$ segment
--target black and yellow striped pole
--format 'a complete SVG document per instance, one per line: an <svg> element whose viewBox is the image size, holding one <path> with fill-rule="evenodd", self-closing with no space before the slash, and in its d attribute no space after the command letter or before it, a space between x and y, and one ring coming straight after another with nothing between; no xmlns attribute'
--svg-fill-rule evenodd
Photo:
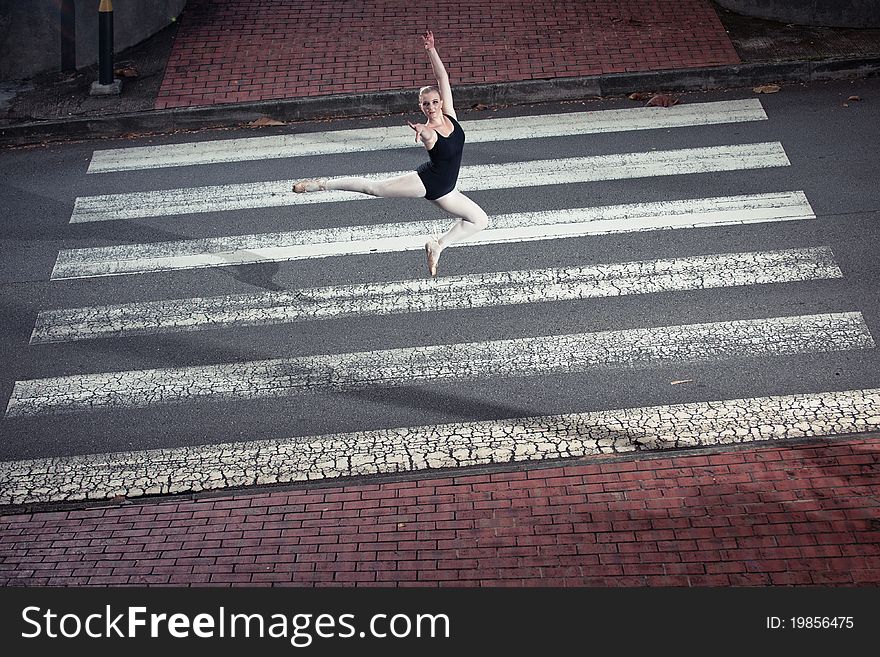
<svg viewBox="0 0 880 657"><path fill-rule="evenodd" d="M103 85L111 85L114 81L113 15L112 0L101 0L99 8L99 83Z"/></svg>

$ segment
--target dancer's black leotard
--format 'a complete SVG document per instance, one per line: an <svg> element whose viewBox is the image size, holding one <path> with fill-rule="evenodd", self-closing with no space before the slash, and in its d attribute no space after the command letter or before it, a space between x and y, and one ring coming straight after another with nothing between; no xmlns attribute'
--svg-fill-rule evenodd
<svg viewBox="0 0 880 657"><path fill-rule="evenodd" d="M445 114L453 124L453 130L448 137L443 137L438 131L436 144L428 151L430 160L419 166L417 172L425 187L426 191L425 198L431 200L437 199L452 191L455 187L459 173L465 136L460 124L452 117Z"/></svg>

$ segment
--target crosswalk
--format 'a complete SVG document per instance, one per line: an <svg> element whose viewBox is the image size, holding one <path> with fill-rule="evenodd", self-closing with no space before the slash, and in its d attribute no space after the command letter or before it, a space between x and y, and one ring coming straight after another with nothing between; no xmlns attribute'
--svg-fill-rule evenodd
<svg viewBox="0 0 880 657"><path fill-rule="evenodd" d="M90 369L81 359L60 360L51 375L16 380L1 421L18 425L87 415L100 434L102 418L121 413L135 423L140 413L161 409L196 415L229 403L291 404L307 416L312 394L356 396L361 391L482 385L485 391L512 380L542 381L601 372L643 371L717 363L794 362L816 356L869 352L876 347L864 309L814 301L815 309L794 314L767 307L738 318L721 308L703 308L700 322L676 306L661 324L630 317L626 325L576 331L554 317L565 304L633 299L674 301L677 295L743 290L756 293L775 286L846 283L830 244L679 254L605 262L553 262L531 268L499 267L492 248L522 249L539 241L548 255L565 243L660 234L675 236L676 245L725 227L745 234L759 226L804 226L817 219L806 193L794 187L717 196L701 196L701 175L792 168L782 142L746 139L733 144L472 164L463 167L459 187L468 193L530 188L538 199L550 201L547 191L607 181L654 181L671 176L689 183L690 197L607 205L595 204L490 215L490 228L455 248L480 255L484 268L427 279L421 270L405 278L295 286L244 294L212 289L167 289L161 298L138 298L138 290L152 277L174 274L184 281L202 271L270 263L320 267L328 280L354 256L396 258L422 250L426 236L444 231L449 219L431 218L219 235L137 243L112 236L141 218L172 229L176 222L214 221L221 230L237 212L287 208L303 219L296 224L333 223L336 210L354 204L356 217L386 207L387 202L348 192L292 194L290 179L253 182L230 180L220 184L79 196L68 222L98 229L100 244L60 250L49 277L50 284L126 290L125 298L42 309L36 317L29 348L75 353L84 344L112 353L115 345L187 337L195 344L220 332L247 343L256 331L273 329L320 335L335 321L392 321L403 341L409 327L505 313L504 330L483 340L461 339L381 345L352 333L344 350L328 346L326 353L269 353L259 358L233 357L153 367L117 365ZM880 391L873 388L790 391L768 395L756 382L753 396L643 404L636 393L613 408L595 408L586 397L576 413L498 417L461 422L451 412L442 423L375 426L282 438L242 433L196 446L94 453L0 463L0 503L26 503L145 495L349 476L846 433L880 428ZM207 166L377 152L393 157L412 145L410 135L398 128L371 128L94 151L89 176L181 168L190 175ZM469 145L517 140L537 143L548 137L635 133L649 140L652 131L741 124L743 132L768 120L759 99L465 121ZM546 317L546 330L517 335L510 313ZM334 176L355 174L343 165Z"/></svg>

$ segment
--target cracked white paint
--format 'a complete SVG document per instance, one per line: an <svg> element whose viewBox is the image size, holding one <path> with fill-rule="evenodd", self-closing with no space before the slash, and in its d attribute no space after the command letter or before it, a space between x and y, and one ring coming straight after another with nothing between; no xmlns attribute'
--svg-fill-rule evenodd
<svg viewBox="0 0 880 657"><path fill-rule="evenodd" d="M361 388L402 386L421 381L460 380L530 376L583 371L598 367L636 367L686 361L815 353L871 348L875 345L861 313L853 312L697 324L477 342L198 366L74 375L16 382L5 413L8 418L63 412L142 407L204 399L254 399L289 396L311 390L352 390Z"/></svg>
<svg viewBox="0 0 880 657"><path fill-rule="evenodd" d="M777 440L833 436L880 430L880 389L868 389L714 401L547 416L373 430L360 432L134 452L114 453L0 463L0 504L23 504L181 493L271 483L324 480L346 477L485 465L621 454Z"/></svg>
<svg viewBox="0 0 880 657"><path fill-rule="evenodd" d="M468 166L461 169L458 186L463 192L480 190L567 184L597 181L787 166L791 164L780 142L767 142L658 151ZM275 207L372 198L359 193L335 191L301 194L292 192L293 180L276 181L77 197L70 223L128 219L254 208ZM409 171L371 174L367 178L382 178L401 175Z"/></svg>
<svg viewBox="0 0 880 657"><path fill-rule="evenodd" d="M404 125L400 126L293 134L102 150L94 151L88 170L92 173L213 164L221 163L397 149L413 147L412 132ZM637 130L649 130L766 120L767 116L758 98L738 100L683 104L669 108L645 107L532 116L525 120L519 117L483 119L462 121L469 143L516 140Z"/></svg>
<svg viewBox="0 0 880 657"><path fill-rule="evenodd" d="M40 311L31 339L32 344L122 336L274 324L354 316L368 316L475 308L639 294L838 278L843 276L827 247L762 252L722 254L565 268L480 274L297 290Z"/></svg>
<svg viewBox="0 0 880 657"><path fill-rule="evenodd" d="M53 280L270 262L348 255L423 250L426 235L446 232L449 219L435 220L288 232L64 250L60 251L51 276ZM458 246L557 239L594 235L668 229L716 227L724 225L811 219L816 216L802 191L718 197L508 214L490 217L490 227Z"/></svg>

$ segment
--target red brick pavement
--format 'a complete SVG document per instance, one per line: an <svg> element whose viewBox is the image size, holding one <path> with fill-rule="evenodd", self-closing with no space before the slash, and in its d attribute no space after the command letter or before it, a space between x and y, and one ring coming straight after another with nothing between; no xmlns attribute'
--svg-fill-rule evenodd
<svg viewBox="0 0 880 657"><path fill-rule="evenodd" d="M599 461L581 460L559 466L330 487L313 485L290 489L86 507L82 509L0 516L0 583L7 585L120 585L483 586L612 586L616 587L814 585L851 587L880 584L880 435L863 438Z"/></svg>
<svg viewBox="0 0 880 657"><path fill-rule="evenodd" d="M188 0L155 105L156 109L418 87L430 81L430 71L419 36L428 27L436 33L438 49L458 85L734 64L741 61L708 0L437 0L419 5L408 0L321 1L317 0Z"/></svg>

